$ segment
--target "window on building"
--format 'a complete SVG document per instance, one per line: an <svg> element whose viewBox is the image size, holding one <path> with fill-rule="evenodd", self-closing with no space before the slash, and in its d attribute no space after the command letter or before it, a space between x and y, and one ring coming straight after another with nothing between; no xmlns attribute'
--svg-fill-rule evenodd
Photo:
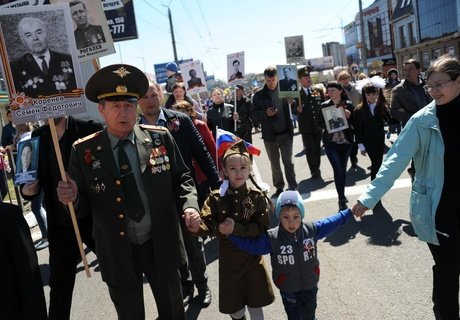
<svg viewBox="0 0 460 320"><path fill-rule="evenodd" d="M404 26L400 26L399 29L400 44L400 48L405 48L406 46L406 41L405 37Z"/></svg>
<svg viewBox="0 0 460 320"><path fill-rule="evenodd" d="M411 46L415 45L416 41L414 34L414 22L410 22L408 25L408 38L409 46Z"/></svg>
<svg viewBox="0 0 460 320"><path fill-rule="evenodd" d="M446 53L447 53L452 56L455 56L456 54L455 46L453 45L449 45L448 47L447 45L445 49Z"/></svg>
<svg viewBox="0 0 460 320"><path fill-rule="evenodd" d="M422 69L426 70L430 65L430 55L428 51L423 51L422 54Z"/></svg>
<svg viewBox="0 0 460 320"><path fill-rule="evenodd" d="M435 60L437 59L442 55L441 48L433 48L432 51L432 59Z"/></svg>

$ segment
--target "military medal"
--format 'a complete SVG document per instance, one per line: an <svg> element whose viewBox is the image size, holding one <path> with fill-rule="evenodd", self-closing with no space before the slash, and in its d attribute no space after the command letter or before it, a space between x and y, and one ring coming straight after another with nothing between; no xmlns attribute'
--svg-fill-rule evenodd
<svg viewBox="0 0 460 320"><path fill-rule="evenodd" d="M95 160L92 164L92 170L100 169L101 167L101 161L99 160Z"/></svg>
<svg viewBox="0 0 460 320"><path fill-rule="evenodd" d="M165 165L166 169L166 170L170 170L170 164L168 163Z"/></svg>
<svg viewBox="0 0 460 320"><path fill-rule="evenodd" d="M161 143L160 139L155 139L155 141L154 142L156 146L159 146Z"/></svg>

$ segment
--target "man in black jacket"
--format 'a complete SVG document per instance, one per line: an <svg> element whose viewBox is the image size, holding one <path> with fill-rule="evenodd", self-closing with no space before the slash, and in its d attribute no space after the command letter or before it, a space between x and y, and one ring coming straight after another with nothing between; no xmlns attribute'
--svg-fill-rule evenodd
<svg viewBox="0 0 460 320"><path fill-rule="evenodd" d="M32 137L39 137L38 179L21 186L21 192L25 200L31 200L39 194L41 188L44 193L44 201L47 212L50 274L50 288L49 319L64 320L70 318L72 296L75 280L76 268L80 260L80 254L70 216L59 201L56 192L56 188L61 178L59 173L56 155L49 126L45 125L33 131ZM72 144L77 140L102 129L102 125L93 121L83 121L70 116L55 119L57 134L61 151L63 164L66 170L68 165ZM91 213L78 219L80 234L85 245L94 251L95 247L92 235L92 224Z"/></svg>
<svg viewBox="0 0 460 320"><path fill-rule="evenodd" d="M320 163L321 161L321 141L323 129L320 124L320 120L322 116L321 107L321 103L325 101L320 93L313 89L310 74L310 67L305 67L298 70L298 77L301 85L300 94L300 103L297 108L296 113L298 116L299 130L301 134L307 160L312 178L321 179Z"/></svg>
<svg viewBox="0 0 460 320"><path fill-rule="evenodd" d="M0 210L1 214L0 225L0 269L2 272L2 290L0 290L0 319L29 320L29 319L42 320L47 320L46 305L42 280L37 258L30 234L29 228L19 207L17 206L0 202Z"/></svg>
<svg viewBox="0 0 460 320"><path fill-rule="evenodd" d="M293 143L293 125L290 116L289 106L285 100L279 98L277 90L278 82L276 68L269 67L264 70L264 76L265 84L263 89L254 95L252 113L256 120L261 121L262 131L262 136L267 154L271 164L273 184L277 190L273 196L276 197L283 191L285 184L282 173L279 159L281 153L281 158L283 162L285 174L289 190L296 190L298 186L296 180L292 157Z"/></svg>
<svg viewBox="0 0 460 320"><path fill-rule="evenodd" d="M251 113L252 105L251 100L247 98L244 94L244 87L241 85L236 85L236 102L237 100L236 110L238 117L236 135L247 142L252 143L252 130L253 126ZM235 105L235 101L231 101L230 104Z"/></svg>
<svg viewBox="0 0 460 320"><path fill-rule="evenodd" d="M185 163L191 170L192 179L195 179L192 162L192 156L207 177L212 189L217 189L220 185L220 179L215 165L201 137L190 118L186 115L169 109L161 108L160 103L162 99L162 91L158 84L154 83L150 85L145 96L138 101L142 111L140 122L142 124L156 125L167 127L177 144ZM208 279L202 239L193 235L186 229L184 224L182 224L182 232L189 263L189 268L191 275L191 281L186 265L181 270L184 304L187 305L193 297L194 285L198 288L198 298L204 307L208 307L212 299L211 292L208 286ZM199 194L199 198L200 208L205 199L206 194Z"/></svg>

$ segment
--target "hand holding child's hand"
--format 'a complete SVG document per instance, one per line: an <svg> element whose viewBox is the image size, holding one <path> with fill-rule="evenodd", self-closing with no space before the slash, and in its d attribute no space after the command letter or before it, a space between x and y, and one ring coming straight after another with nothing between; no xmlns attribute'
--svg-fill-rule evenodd
<svg viewBox="0 0 460 320"><path fill-rule="evenodd" d="M229 235L233 233L235 223L233 219L231 218L226 218L223 222L219 224L219 230L221 234L225 235Z"/></svg>

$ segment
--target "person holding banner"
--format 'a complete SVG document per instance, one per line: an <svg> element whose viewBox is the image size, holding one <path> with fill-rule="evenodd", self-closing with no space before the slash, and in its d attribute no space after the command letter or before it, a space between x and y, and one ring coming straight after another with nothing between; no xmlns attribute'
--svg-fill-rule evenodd
<svg viewBox="0 0 460 320"><path fill-rule="evenodd" d="M19 35L22 42L29 52L11 63L11 68L16 92L24 92L28 97L36 98L39 96L47 96L71 91L76 88L76 82L71 55L50 50L47 37L47 31L46 24L43 20L32 17L25 17L20 20L18 27Z"/></svg>
<svg viewBox="0 0 460 320"><path fill-rule="evenodd" d="M147 278L155 298L160 319L183 320L185 316L178 269L186 263L185 250L179 220L184 219L186 227L192 229L198 227L200 222L196 190L188 168L183 161L178 148L168 130L161 127L136 124L138 99L145 96L149 86L147 78L141 70L127 64L114 64L98 70L88 81L85 90L86 98L97 103L99 112L106 122L106 129L77 141L73 146L69 165L67 182L60 181L57 190L59 199L63 204L74 203L78 214L91 210L94 224L93 231L102 279L107 283L109 293L120 320L145 320L143 292L143 274Z"/></svg>
<svg viewBox="0 0 460 320"><path fill-rule="evenodd" d="M280 164L280 155L283 162L285 174L289 190L297 190L298 187L296 179L292 157L293 147L293 125L290 116L290 108L287 101L279 98L277 89L278 85L277 72L275 67L267 67L264 71L264 76L265 84L263 89L254 94L252 113L255 118L261 122L262 132L262 136L269 160L271 165L273 184L276 189L273 197L278 197L283 191L285 184Z"/></svg>
<svg viewBox="0 0 460 320"><path fill-rule="evenodd" d="M234 121L239 119L238 114L234 112L234 106L230 104L224 103L224 97L223 90L218 87L211 90L211 99L213 103L209 109L207 113L207 122L208 126L212 132L215 139L217 139L216 132L216 127L220 128L227 131L234 133Z"/></svg>
<svg viewBox="0 0 460 320"><path fill-rule="evenodd" d="M251 112L252 104L251 100L247 98L244 94L244 87L241 85L236 85L235 89L236 91L236 108L238 116L236 135L247 142L252 143L252 134L253 122ZM230 104L235 105L235 101L231 101Z"/></svg>
<svg viewBox="0 0 460 320"><path fill-rule="evenodd" d="M43 193L46 211L49 258L49 283L50 287L49 310L49 320L63 320L70 319L71 306L77 266L81 259L77 242L70 216L59 201L56 189L61 178L58 169L58 162L52 139L51 131L48 124L35 129L32 133L32 138L39 137L39 146L37 176L37 180L21 185L21 195L25 200L34 201ZM102 125L91 120L87 121L78 119L71 116L54 119L61 152L61 155L65 170L67 170L71 149L73 142L92 133L102 130ZM90 213L78 218L78 224L82 240L89 249L95 252L95 246L92 234L92 221Z"/></svg>

